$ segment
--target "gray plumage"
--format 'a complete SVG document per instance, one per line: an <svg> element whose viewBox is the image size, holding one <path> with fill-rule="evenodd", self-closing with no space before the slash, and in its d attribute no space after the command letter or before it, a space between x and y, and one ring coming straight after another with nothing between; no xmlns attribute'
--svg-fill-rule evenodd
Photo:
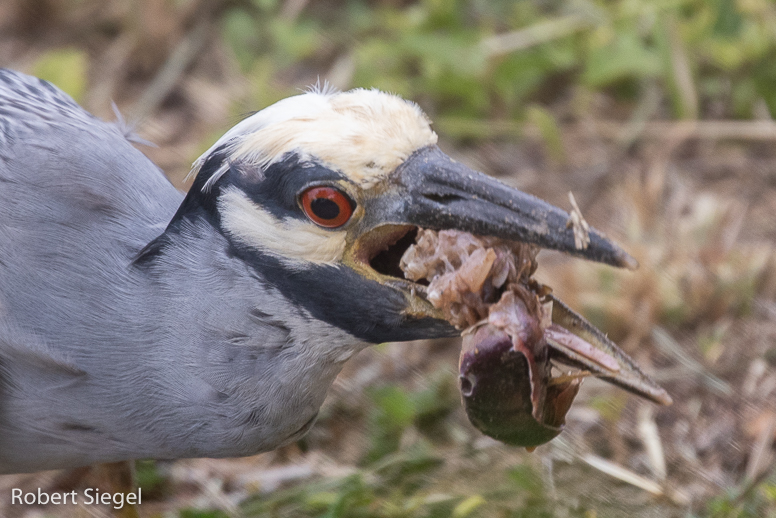
<svg viewBox="0 0 776 518"><path fill-rule="evenodd" d="M10 71L0 71L0 473L24 472L133 458L217 457L247 455L267 450L293 438L310 424L342 362L364 344L338 329L311 319L305 311L288 303L240 260L226 253L227 240L210 226L193 221L182 225L158 260L141 268L132 263L138 253L163 231L183 199L158 168L128 143L123 128L97 120L51 84Z"/></svg>
<svg viewBox="0 0 776 518"><path fill-rule="evenodd" d="M635 260L593 228L588 247L577 248L567 212L459 164L443 154L428 120L417 105L378 90L315 90L277 102L235 125L195 163L196 179L185 198L143 154L131 146L125 124L102 123L50 84L12 71L0 70L0 473L26 472L132 459L243 456L273 449L306 433L343 362L370 343L451 336L458 333L425 297L426 287L405 279L398 262L420 228L448 229L530 243L617 266L634 266ZM625 362L613 381L654 400L669 401L632 363ZM607 352L613 346L604 340L591 346Z"/></svg>

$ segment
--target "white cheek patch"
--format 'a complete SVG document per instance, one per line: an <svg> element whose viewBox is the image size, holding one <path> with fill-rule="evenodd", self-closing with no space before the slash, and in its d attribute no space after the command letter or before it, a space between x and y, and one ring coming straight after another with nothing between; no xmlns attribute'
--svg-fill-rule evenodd
<svg viewBox="0 0 776 518"><path fill-rule="evenodd" d="M276 257L292 267L301 268L308 263L333 265L342 258L345 248L346 231L337 231L325 230L308 221L291 219L279 220L258 205L254 203L238 188L227 188L219 198L218 205L223 228L230 236L241 243Z"/></svg>

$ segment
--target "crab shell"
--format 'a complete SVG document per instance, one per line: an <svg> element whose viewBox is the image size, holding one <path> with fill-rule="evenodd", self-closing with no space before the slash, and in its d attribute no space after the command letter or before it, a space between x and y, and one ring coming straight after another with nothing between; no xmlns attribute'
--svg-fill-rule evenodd
<svg viewBox="0 0 776 518"><path fill-rule="evenodd" d="M491 324L485 324L465 336L459 362L459 383L463 404L470 422L484 434L510 445L532 448L550 441L562 431L566 415L579 389L579 380L550 384L550 364L547 346L543 343L523 344Z"/></svg>

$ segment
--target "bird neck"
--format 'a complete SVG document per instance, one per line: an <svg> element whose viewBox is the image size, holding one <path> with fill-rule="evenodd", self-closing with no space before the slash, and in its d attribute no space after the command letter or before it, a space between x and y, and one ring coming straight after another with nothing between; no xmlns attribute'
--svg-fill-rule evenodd
<svg viewBox="0 0 776 518"><path fill-rule="evenodd" d="M338 328L315 319L303 308L292 303L261 274L230 252L229 243L206 219L184 218L156 240L134 266L146 280L150 296L146 309L148 318L155 318L162 338L152 352L153 358L176 358L174 363L149 360L156 386L150 391L161 395L160 402L176 417L165 422L180 422L179 430L168 435L169 447L186 444L190 451L182 452L182 456L212 456L245 455L272 449L301 431L315 416L331 384L345 361L367 344ZM193 416L208 426L191 426ZM170 394L179 395L171 403Z"/></svg>

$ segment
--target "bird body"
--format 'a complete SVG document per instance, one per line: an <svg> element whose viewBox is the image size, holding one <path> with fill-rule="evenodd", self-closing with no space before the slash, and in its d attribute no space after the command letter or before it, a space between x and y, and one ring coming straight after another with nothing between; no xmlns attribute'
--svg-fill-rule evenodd
<svg viewBox="0 0 776 518"><path fill-rule="evenodd" d="M226 253L226 238L203 220L188 220L170 235L165 252L146 265L132 265L139 251L162 233L184 198L156 167L128 142L120 127L94 118L59 91L38 80L5 71L0 77L0 268L0 473L66 467L131 458L221 457L246 455L271 449L294 438L313 419L343 361L366 344L344 331L311 319L305 310L288 303L241 260Z"/></svg>
<svg viewBox="0 0 776 518"><path fill-rule="evenodd" d="M621 267L633 259L593 229L589 247L577 249L566 212L456 163L440 151L427 118L415 104L375 90L339 92L319 88L274 104L238 123L194 164L194 183L184 198L146 157L130 144L131 135L119 124L102 123L46 81L0 69L0 473L27 472L133 459L244 456L272 449L302 436L312 425L328 389L344 362L368 344L456 335L456 331L424 297L424 286L404 279L397 262L419 228L452 229L528 242Z"/></svg>

